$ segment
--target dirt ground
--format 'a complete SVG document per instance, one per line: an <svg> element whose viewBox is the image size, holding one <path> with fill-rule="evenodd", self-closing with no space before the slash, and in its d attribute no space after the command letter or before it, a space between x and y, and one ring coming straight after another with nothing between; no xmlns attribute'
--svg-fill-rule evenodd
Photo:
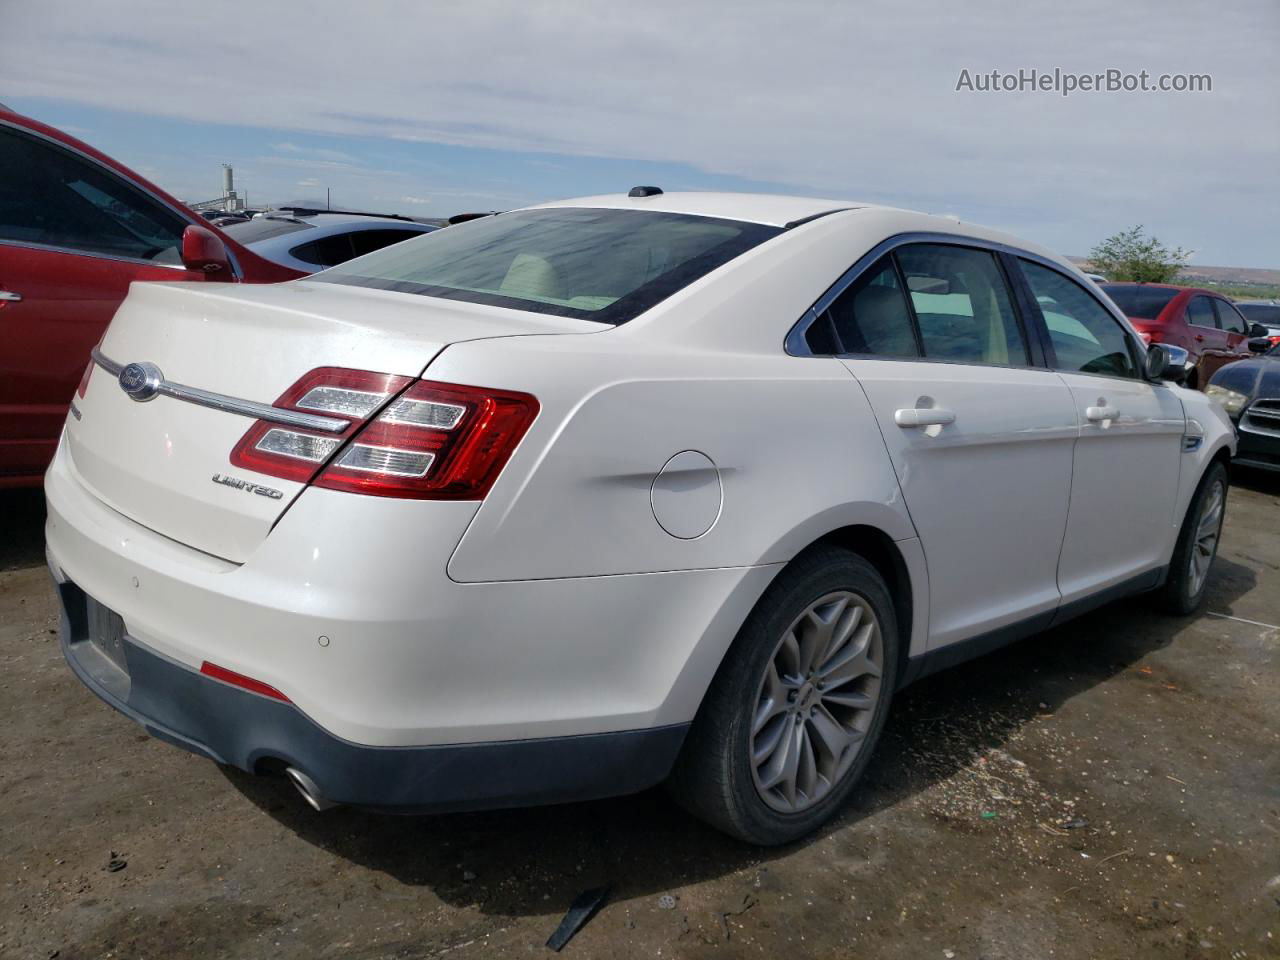
<svg viewBox="0 0 1280 960"><path fill-rule="evenodd" d="M806 842L772 852L746 848L691 820L659 793L574 806L430 818L396 818L343 810L314 815L282 780L253 779L152 740L81 687L61 659L42 542L39 494L0 494L0 958L486 958L548 955L544 943L577 893L602 884L612 888L608 903L563 952L577 957L1014 958L1280 958L1280 626L1280 477L1242 475L1231 495L1227 528L1204 615L1182 621L1153 614L1141 601L1124 602L913 687L898 698L865 786L838 823Z"/></svg>

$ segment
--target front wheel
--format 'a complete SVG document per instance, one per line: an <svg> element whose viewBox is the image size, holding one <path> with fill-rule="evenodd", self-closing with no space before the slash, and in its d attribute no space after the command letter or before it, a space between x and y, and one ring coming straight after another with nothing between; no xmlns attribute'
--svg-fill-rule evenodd
<svg viewBox="0 0 1280 960"><path fill-rule="evenodd" d="M1221 462L1214 462L1205 473L1190 504L1176 543L1167 580L1158 597L1161 606L1172 615L1188 615L1196 611L1203 602L1210 570L1217 552L1224 520L1226 499L1229 484L1227 469Z"/></svg>
<svg viewBox="0 0 1280 960"><path fill-rule="evenodd" d="M739 632L696 717L669 785L677 800L697 816L747 842L768 846L788 842L811 832L836 813L862 775L881 731L896 679L898 651L897 625L888 589L876 569L859 555L833 548L819 548L799 558L770 587Z"/></svg>

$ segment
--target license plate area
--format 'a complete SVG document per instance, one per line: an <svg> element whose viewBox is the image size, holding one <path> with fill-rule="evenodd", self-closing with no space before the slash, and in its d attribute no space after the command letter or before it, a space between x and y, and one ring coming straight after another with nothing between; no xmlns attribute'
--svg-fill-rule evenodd
<svg viewBox="0 0 1280 960"><path fill-rule="evenodd" d="M116 667L127 674L128 670L124 644L124 624L120 615L91 598L87 598L87 622L89 642Z"/></svg>

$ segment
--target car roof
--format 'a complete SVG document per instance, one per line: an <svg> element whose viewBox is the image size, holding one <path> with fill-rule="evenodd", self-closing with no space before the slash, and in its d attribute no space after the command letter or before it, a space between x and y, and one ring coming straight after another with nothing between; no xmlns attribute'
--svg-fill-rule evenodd
<svg viewBox="0 0 1280 960"><path fill-rule="evenodd" d="M540 209L560 207L583 207L613 209L632 209L720 218L777 226L783 226L826 213L870 206L856 201L767 194L716 192L672 192L640 197L631 197L624 193L593 196L539 204L525 209Z"/></svg>
<svg viewBox="0 0 1280 960"><path fill-rule="evenodd" d="M1191 292L1209 294L1220 297L1225 297L1225 295L1208 289L1195 286L1161 283L1131 282L1108 282L1102 285L1104 289L1121 287L1126 288L1142 288L1165 289L1183 292Z"/></svg>
<svg viewBox="0 0 1280 960"><path fill-rule="evenodd" d="M268 219L297 220L318 227L376 224L392 226L402 226L407 229L433 229L432 225L399 217L370 214L338 213L316 213L296 214L287 210L265 212L260 219Z"/></svg>

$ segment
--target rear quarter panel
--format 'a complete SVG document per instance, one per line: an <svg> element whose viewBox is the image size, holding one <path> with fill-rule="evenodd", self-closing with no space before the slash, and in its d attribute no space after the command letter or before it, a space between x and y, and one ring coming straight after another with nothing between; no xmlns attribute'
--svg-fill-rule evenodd
<svg viewBox="0 0 1280 960"><path fill-rule="evenodd" d="M591 337L525 338L450 346L429 368L430 378L523 390L540 398L540 416L465 534L449 564L449 576L463 582L589 576L754 565L786 561L822 534L849 524L870 524L897 540L914 537L880 434L865 398L848 372L836 360L677 352L651 354L602 349L604 340L623 347L620 331ZM650 495L656 477L671 456L686 450L701 452L717 466L723 501L712 529L691 540L669 535L655 518Z"/></svg>

